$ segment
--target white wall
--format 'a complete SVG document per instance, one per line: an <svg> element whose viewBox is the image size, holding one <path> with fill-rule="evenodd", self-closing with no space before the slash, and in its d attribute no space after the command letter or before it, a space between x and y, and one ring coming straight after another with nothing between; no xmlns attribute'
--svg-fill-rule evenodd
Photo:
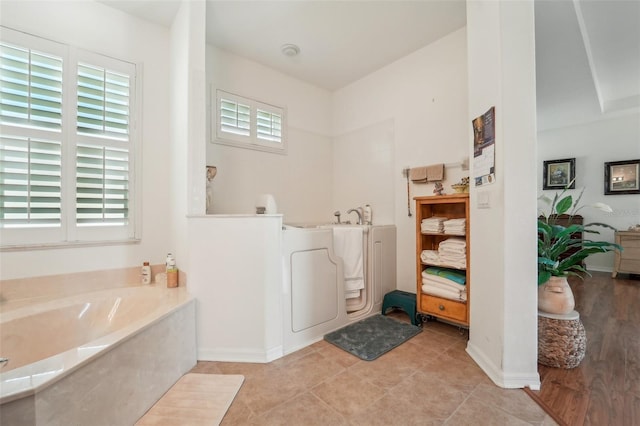
<svg viewBox="0 0 640 426"><path fill-rule="evenodd" d="M280 213L284 214L284 222L319 221L330 219L330 193L333 171L330 132L330 92L292 78L274 70L209 45L207 49L207 84L210 88L208 94L213 92L214 102L209 96L209 134L207 146L207 165L216 166L218 173L212 183L213 195L213 207L211 214L255 214L256 199L260 194L269 193L274 195ZM220 89L239 95L286 108L288 123L288 154L284 155L211 143L211 134L215 135L215 129L211 131L211 107L215 112L215 89Z"/></svg>
<svg viewBox="0 0 640 426"><path fill-rule="evenodd" d="M205 3L201 1L183 1L171 27L171 83L170 87L171 99L171 130L170 153L166 170L170 178L167 195L171 202L168 212L170 216L170 228L166 230L171 234L171 247L168 251L175 255L178 268L189 270L189 254L187 214L205 214L205 179L206 125L205 113L206 109L205 86Z"/></svg>
<svg viewBox="0 0 640 426"><path fill-rule="evenodd" d="M542 131L538 132L538 193L552 198L556 191L542 191L543 161L570 158L576 158L576 189L567 193L577 197L583 187L585 189L580 205L588 206L600 201L613 208L614 213L608 213L589 207L584 208L578 213L584 216L585 223L602 222L621 230L627 230L631 225L640 224L640 194L604 195L604 162L640 159L640 113L636 112L573 126ZM588 270L611 271L613 266L614 253L591 255L586 261ZM600 231L600 235L589 235L588 238L599 240L614 241L613 231L603 228L595 227L591 229ZM540 201L537 206L548 214L548 205Z"/></svg>
<svg viewBox="0 0 640 426"><path fill-rule="evenodd" d="M333 93L332 103L332 127L335 141L334 154L333 210L344 210L371 202L375 224L397 224L397 261L398 289L415 292L415 216L408 217L406 181L402 174L402 168L442 163L459 163L468 152L467 147L469 122L467 109L466 29L461 29ZM446 168L444 185L446 194L453 192L450 186L469 174L458 168ZM432 195L434 184L411 184L411 196ZM415 203L411 198L411 210L415 213Z"/></svg>
<svg viewBox="0 0 640 426"><path fill-rule="evenodd" d="M166 28L143 21L98 3L87 1L28 2L2 0L1 25L132 62L142 65L142 164L138 164L142 169L142 241L137 244L6 252L0 253L0 278L5 279L129 267L139 265L146 260L152 263L161 263L170 249L168 232L170 221L167 212L170 202L166 189L170 183L166 172L169 156L169 49L169 33Z"/></svg>
<svg viewBox="0 0 640 426"><path fill-rule="evenodd" d="M494 184L471 189L471 327L467 351L496 384L505 387L524 387L539 388L540 383L537 368L537 292L535 205L536 164L531 159L536 158L534 34L533 1L509 2L475 1L467 3L467 13L469 84L469 121L482 114L492 106L496 107L495 132L495 160L496 178ZM478 200L481 195L489 198L489 209L478 209ZM472 132L469 127L468 140L472 141Z"/></svg>

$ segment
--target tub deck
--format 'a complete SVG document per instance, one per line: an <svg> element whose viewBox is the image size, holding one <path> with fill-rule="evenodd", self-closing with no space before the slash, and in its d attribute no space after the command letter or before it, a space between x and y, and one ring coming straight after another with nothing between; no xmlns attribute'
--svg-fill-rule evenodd
<svg viewBox="0 0 640 426"><path fill-rule="evenodd" d="M167 289L159 286L150 285L141 287L128 287L97 291L64 298L44 301L31 305L23 301L0 304L0 339L1 357L10 358L0 373L0 405L36 394L53 385L135 336L194 301L184 288ZM193 357L195 364L195 347Z"/></svg>

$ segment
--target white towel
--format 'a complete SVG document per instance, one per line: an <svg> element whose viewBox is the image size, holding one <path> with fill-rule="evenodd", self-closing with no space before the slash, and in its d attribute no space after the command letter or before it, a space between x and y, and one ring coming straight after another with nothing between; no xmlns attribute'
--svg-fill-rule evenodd
<svg viewBox="0 0 640 426"><path fill-rule="evenodd" d="M345 293L348 297L346 298L354 297L352 291L364 288L363 249L363 229L360 227L338 226L333 227L333 234L334 250L335 254L343 259L343 266L345 285Z"/></svg>
<svg viewBox="0 0 640 426"><path fill-rule="evenodd" d="M449 268L465 270L467 265L466 264L466 259L462 259L462 260L443 258L441 256L440 260L440 264L439 266L449 267Z"/></svg>
<svg viewBox="0 0 640 426"><path fill-rule="evenodd" d="M455 289L447 285L439 283L434 281L426 280L422 279L422 284L426 286L430 286L442 289L447 291L456 293L459 296L466 292L466 288L463 288Z"/></svg>
<svg viewBox="0 0 640 426"><path fill-rule="evenodd" d="M444 247L454 247L458 248L461 247L466 247L466 241L464 238L456 237L451 237L441 242L439 246Z"/></svg>
<svg viewBox="0 0 640 426"><path fill-rule="evenodd" d="M437 250L423 250L421 253L421 260L423 263L439 265L440 264L440 260L439 255Z"/></svg>
<svg viewBox="0 0 640 426"><path fill-rule="evenodd" d="M422 285L433 285L440 288L446 289L450 291L454 291L458 292L462 291L466 291L466 285L462 285L455 282L442 277L431 275L425 276L423 273L422 278Z"/></svg>
<svg viewBox="0 0 640 426"><path fill-rule="evenodd" d="M445 298L457 301L466 301L467 299L466 291L462 293L451 291L446 290L427 284L423 284L421 288L423 293L431 295Z"/></svg>
<svg viewBox="0 0 640 426"><path fill-rule="evenodd" d="M464 226L466 222L466 219L464 218L457 218L455 219L450 219L445 222L445 225L449 224L450 225L460 225Z"/></svg>
<svg viewBox="0 0 640 426"><path fill-rule="evenodd" d="M464 256L466 253L466 248L450 246L448 247L444 247L440 245L438 249L438 251L440 255L441 256L445 254L454 255L459 255Z"/></svg>

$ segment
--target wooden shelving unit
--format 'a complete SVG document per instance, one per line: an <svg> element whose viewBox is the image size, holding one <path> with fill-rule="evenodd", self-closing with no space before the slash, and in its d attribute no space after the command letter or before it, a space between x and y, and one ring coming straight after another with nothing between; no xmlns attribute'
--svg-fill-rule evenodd
<svg viewBox="0 0 640 426"><path fill-rule="evenodd" d="M415 197L416 207L416 283L417 311L422 314L444 319L465 327L469 327L469 309L471 297L470 268L470 246L469 193L438 196ZM426 294L422 292L422 271L429 265L422 262L421 257L422 250L437 250L440 243L451 237L460 237L466 239L466 267L463 271L466 275L466 286L467 298L466 302L449 299ZM421 221L434 216L445 217L449 219L466 218L466 232L464 236L444 233L422 233L421 228ZM436 266L447 267L449 266L440 264Z"/></svg>

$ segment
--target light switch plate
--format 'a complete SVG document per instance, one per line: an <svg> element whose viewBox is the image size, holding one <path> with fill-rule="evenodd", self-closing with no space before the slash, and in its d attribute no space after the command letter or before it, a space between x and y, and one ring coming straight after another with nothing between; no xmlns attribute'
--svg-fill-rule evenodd
<svg viewBox="0 0 640 426"><path fill-rule="evenodd" d="M477 202L477 207L480 209L489 209L490 207L490 196L488 192L480 192L478 193Z"/></svg>

